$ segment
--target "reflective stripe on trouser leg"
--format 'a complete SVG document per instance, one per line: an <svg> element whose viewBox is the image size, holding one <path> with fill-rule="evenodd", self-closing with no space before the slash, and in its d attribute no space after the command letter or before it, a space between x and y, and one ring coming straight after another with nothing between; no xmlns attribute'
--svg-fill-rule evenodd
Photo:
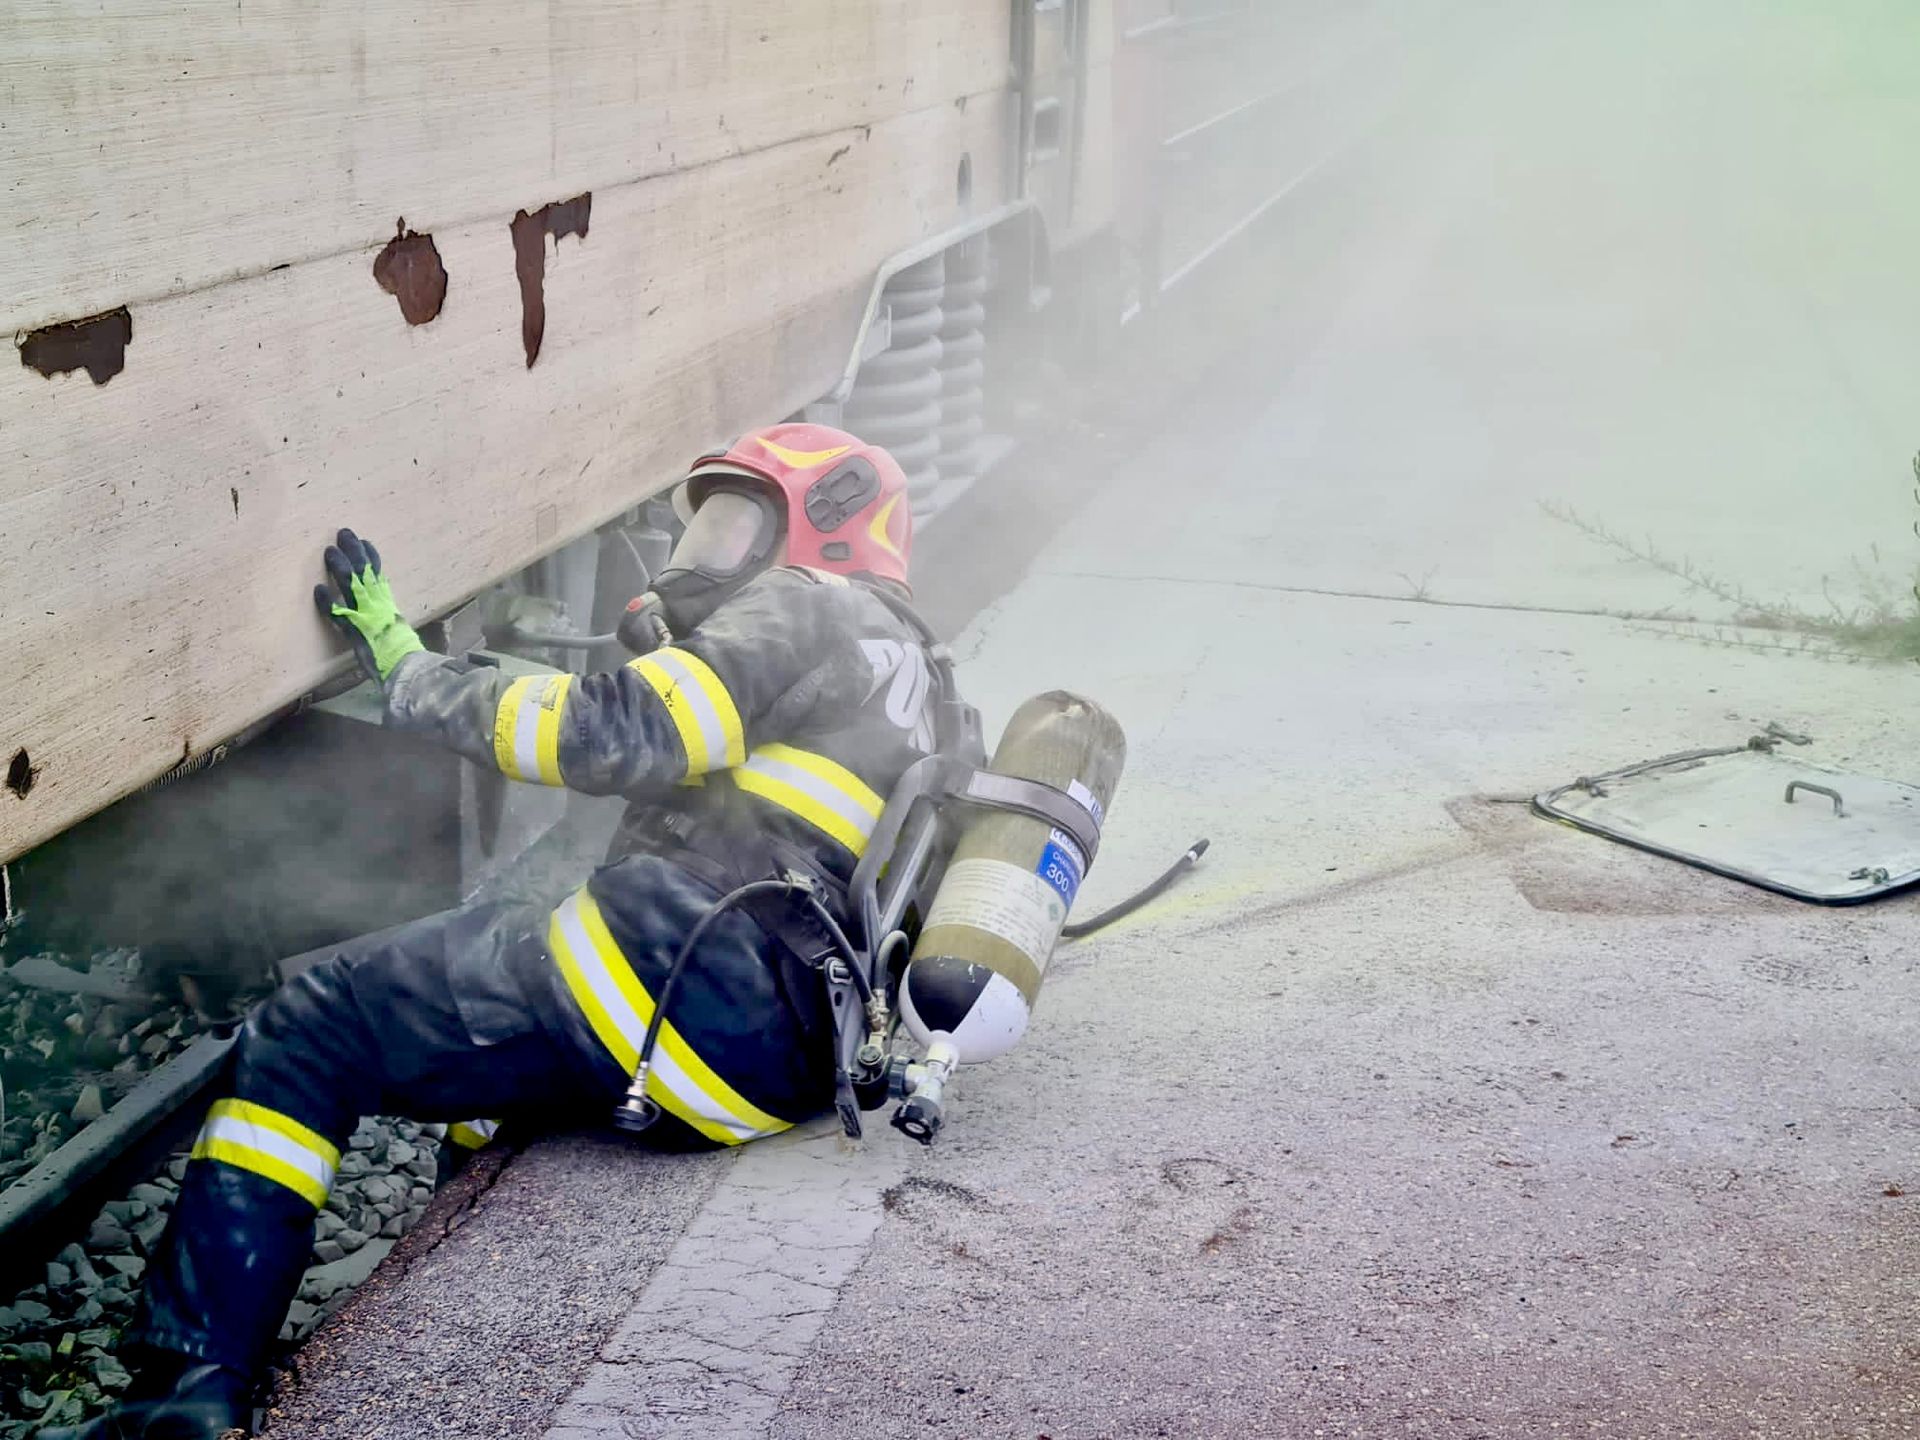
<svg viewBox="0 0 1920 1440"><path fill-rule="evenodd" d="M795 814L845 847L856 858L862 856L882 811L885 801L852 771L825 756L784 744L770 744L757 747L744 763L731 773L736 787Z"/></svg>
<svg viewBox="0 0 1920 1440"><path fill-rule="evenodd" d="M548 942L569 989L602 1044L625 1071L633 1072L655 1006L614 940L593 897L582 888L553 912ZM663 1023L653 1052L647 1094L708 1139L730 1145L791 1128L791 1122L771 1115L748 1102L702 1061L669 1020Z"/></svg>
<svg viewBox="0 0 1920 1440"><path fill-rule="evenodd" d="M500 1123L496 1120L481 1119L453 1123L448 1127L447 1139L461 1148L469 1150L479 1150L491 1142L498 1130Z"/></svg>
<svg viewBox="0 0 1920 1440"><path fill-rule="evenodd" d="M270 1166L251 1162L279 1147L255 1128L210 1124L204 1138L241 1146L247 1154L207 1154L187 1167L166 1236L149 1260L131 1339L149 1349L210 1360L250 1374L263 1364L312 1255L317 1195L324 1192L322 1162L344 1151L357 1117L381 1112L438 1116L502 1116L519 1106L554 1116L602 1117L621 1091L604 1065L582 1066L577 1011L556 985L545 935L550 915L542 910L493 903L433 917L343 944L335 955L277 990L257 1008L234 1042L231 1095L300 1124L327 1141L301 1155L274 1155L306 1176L296 1189ZM225 1104L221 1118L249 1120L249 1111Z"/></svg>
<svg viewBox="0 0 1920 1440"><path fill-rule="evenodd" d="M527 676L511 682L497 706L494 727L494 750L497 767L511 779L557 786L563 785L559 762L560 726L573 677L569 675Z"/></svg>
<svg viewBox="0 0 1920 1440"><path fill-rule="evenodd" d="M661 700L675 726L685 752L689 777L738 766L745 758L743 725L732 697L713 670L692 653L669 646L629 662L628 667L645 680Z"/></svg>
<svg viewBox="0 0 1920 1440"><path fill-rule="evenodd" d="M254 1102L231 1098L214 1102L192 1148L191 1158L224 1164L259 1175L301 1195L317 1209L325 1206L340 1159L339 1150L322 1136L290 1116Z"/></svg>

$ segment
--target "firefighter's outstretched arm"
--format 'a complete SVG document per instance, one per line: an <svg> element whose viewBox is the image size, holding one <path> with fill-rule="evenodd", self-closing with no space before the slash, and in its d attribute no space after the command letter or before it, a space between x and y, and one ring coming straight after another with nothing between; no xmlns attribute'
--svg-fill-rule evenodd
<svg viewBox="0 0 1920 1440"><path fill-rule="evenodd" d="M849 592L804 585L782 586L773 594L744 592L689 637L607 673L509 677L494 669L427 653L396 611L373 548L343 530L340 544L327 550L327 570L347 603L330 599L326 609L335 623L352 630L363 666L385 686L388 724L435 739L478 763L494 765L511 778L601 794L626 793L740 766L752 745L780 740L792 724L834 704L859 705L867 672L824 637L846 633L814 612L851 603Z"/></svg>

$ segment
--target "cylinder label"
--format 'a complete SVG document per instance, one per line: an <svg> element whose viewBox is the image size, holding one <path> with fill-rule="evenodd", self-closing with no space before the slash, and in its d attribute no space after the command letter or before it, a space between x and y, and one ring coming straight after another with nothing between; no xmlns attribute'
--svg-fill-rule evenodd
<svg viewBox="0 0 1920 1440"><path fill-rule="evenodd" d="M1037 969L1043 969L1066 916L1068 903L1047 877L992 858L955 861L948 869L924 925L926 933L946 925L973 927L1003 940L1025 955Z"/></svg>
<svg viewBox="0 0 1920 1440"><path fill-rule="evenodd" d="M1053 830L1036 867L1036 872L1058 893L1070 910L1084 875L1085 867L1078 848L1070 838L1059 830Z"/></svg>

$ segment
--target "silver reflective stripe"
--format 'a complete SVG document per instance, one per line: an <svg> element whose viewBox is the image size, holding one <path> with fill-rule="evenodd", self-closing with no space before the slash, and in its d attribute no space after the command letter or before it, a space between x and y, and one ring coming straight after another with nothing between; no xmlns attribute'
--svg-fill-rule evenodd
<svg viewBox="0 0 1920 1440"><path fill-rule="evenodd" d="M499 1121L482 1119L452 1123L447 1129L447 1139L464 1149L476 1150L484 1147L492 1140L499 1127Z"/></svg>
<svg viewBox="0 0 1920 1440"><path fill-rule="evenodd" d="M548 688L547 681L536 680L523 688L516 712L514 734L514 757L517 779L536 782L540 780L539 745L541 702Z"/></svg>
<svg viewBox="0 0 1920 1440"><path fill-rule="evenodd" d="M709 769L725 769L729 746L728 728L700 676L673 649L662 649L648 656L672 677L677 685L677 694L684 699L698 726L706 747Z"/></svg>
<svg viewBox="0 0 1920 1440"><path fill-rule="evenodd" d="M200 1140L216 1140L238 1145L269 1156L309 1177L323 1190L331 1190L336 1168L322 1156L292 1138L266 1126L241 1119L229 1114L209 1115L200 1132Z"/></svg>
<svg viewBox="0 0 1920 1440"><path fill-rule="evenodd" d="M837 785L805 768L779 757L763 747L750 755L743 767L782 782L802 792L810 799L833 813L864 838L870 838L879 817Z"/></svg>
<svg viewBox="0 0 1920 1440"><path fill-rule="evenodd" d="M688 1078L664 1046L656 1045L651 1064L650 1078L655 1078L682 1103L699 1115L727 1131L740 1141L750 1140L763 1133L727 1111Z"/></svg>
<svg viewBox="0 0 1920 1440"><path fill-rule="evenodd" d="M593 995L626 1043L627 1054L615 1057L625 1064L636 1064L649 1022L640 1017L607 967L581 921L578 891L559 907L555 914L572 956ZM745 1141L763 1133L726 1110L688 1077L666 1048L664 1032L651 1057L651 1075L683 1106Z"/></svg>

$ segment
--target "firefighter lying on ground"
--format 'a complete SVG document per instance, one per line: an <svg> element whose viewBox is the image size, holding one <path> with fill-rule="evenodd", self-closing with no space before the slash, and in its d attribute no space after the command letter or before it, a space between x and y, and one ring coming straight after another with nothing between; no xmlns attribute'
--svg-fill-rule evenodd
<svg viewBox="0 0 1920 1440"><path fill-rule="evenodd" d="M208 1113L129 1341L140 1375L122 1410L79 1432L88 1439L210 1437L249 1423L254 1390L309 1260L314 1224L357 1118L376 1113L447 1122L519 1112L602 1123L626 1093L664 973L685 937L721 894L749 880L797 870L840 898L888 793L906 767L933 747L926 632L904 607L911 525L902 472L887 452L825 427L783 424L696 463L687 482L692 521L639 616L666 643L609 674L507 678L497 670L429 653L399 614L375 548L344 530L324 558L334 589L317 596L385 690L388 725L428 736L517 780L631 798L608 862L550 915L498 903L467 907L346 945L265 1001L240 1032L226 1094ZM778 930L735 910L714 923L679 979L654 1052L647 1093L665 1113L649 1134L654 1144L731 1145L785 1129L832 1106L833 1075L822 985Z"/></svg>

